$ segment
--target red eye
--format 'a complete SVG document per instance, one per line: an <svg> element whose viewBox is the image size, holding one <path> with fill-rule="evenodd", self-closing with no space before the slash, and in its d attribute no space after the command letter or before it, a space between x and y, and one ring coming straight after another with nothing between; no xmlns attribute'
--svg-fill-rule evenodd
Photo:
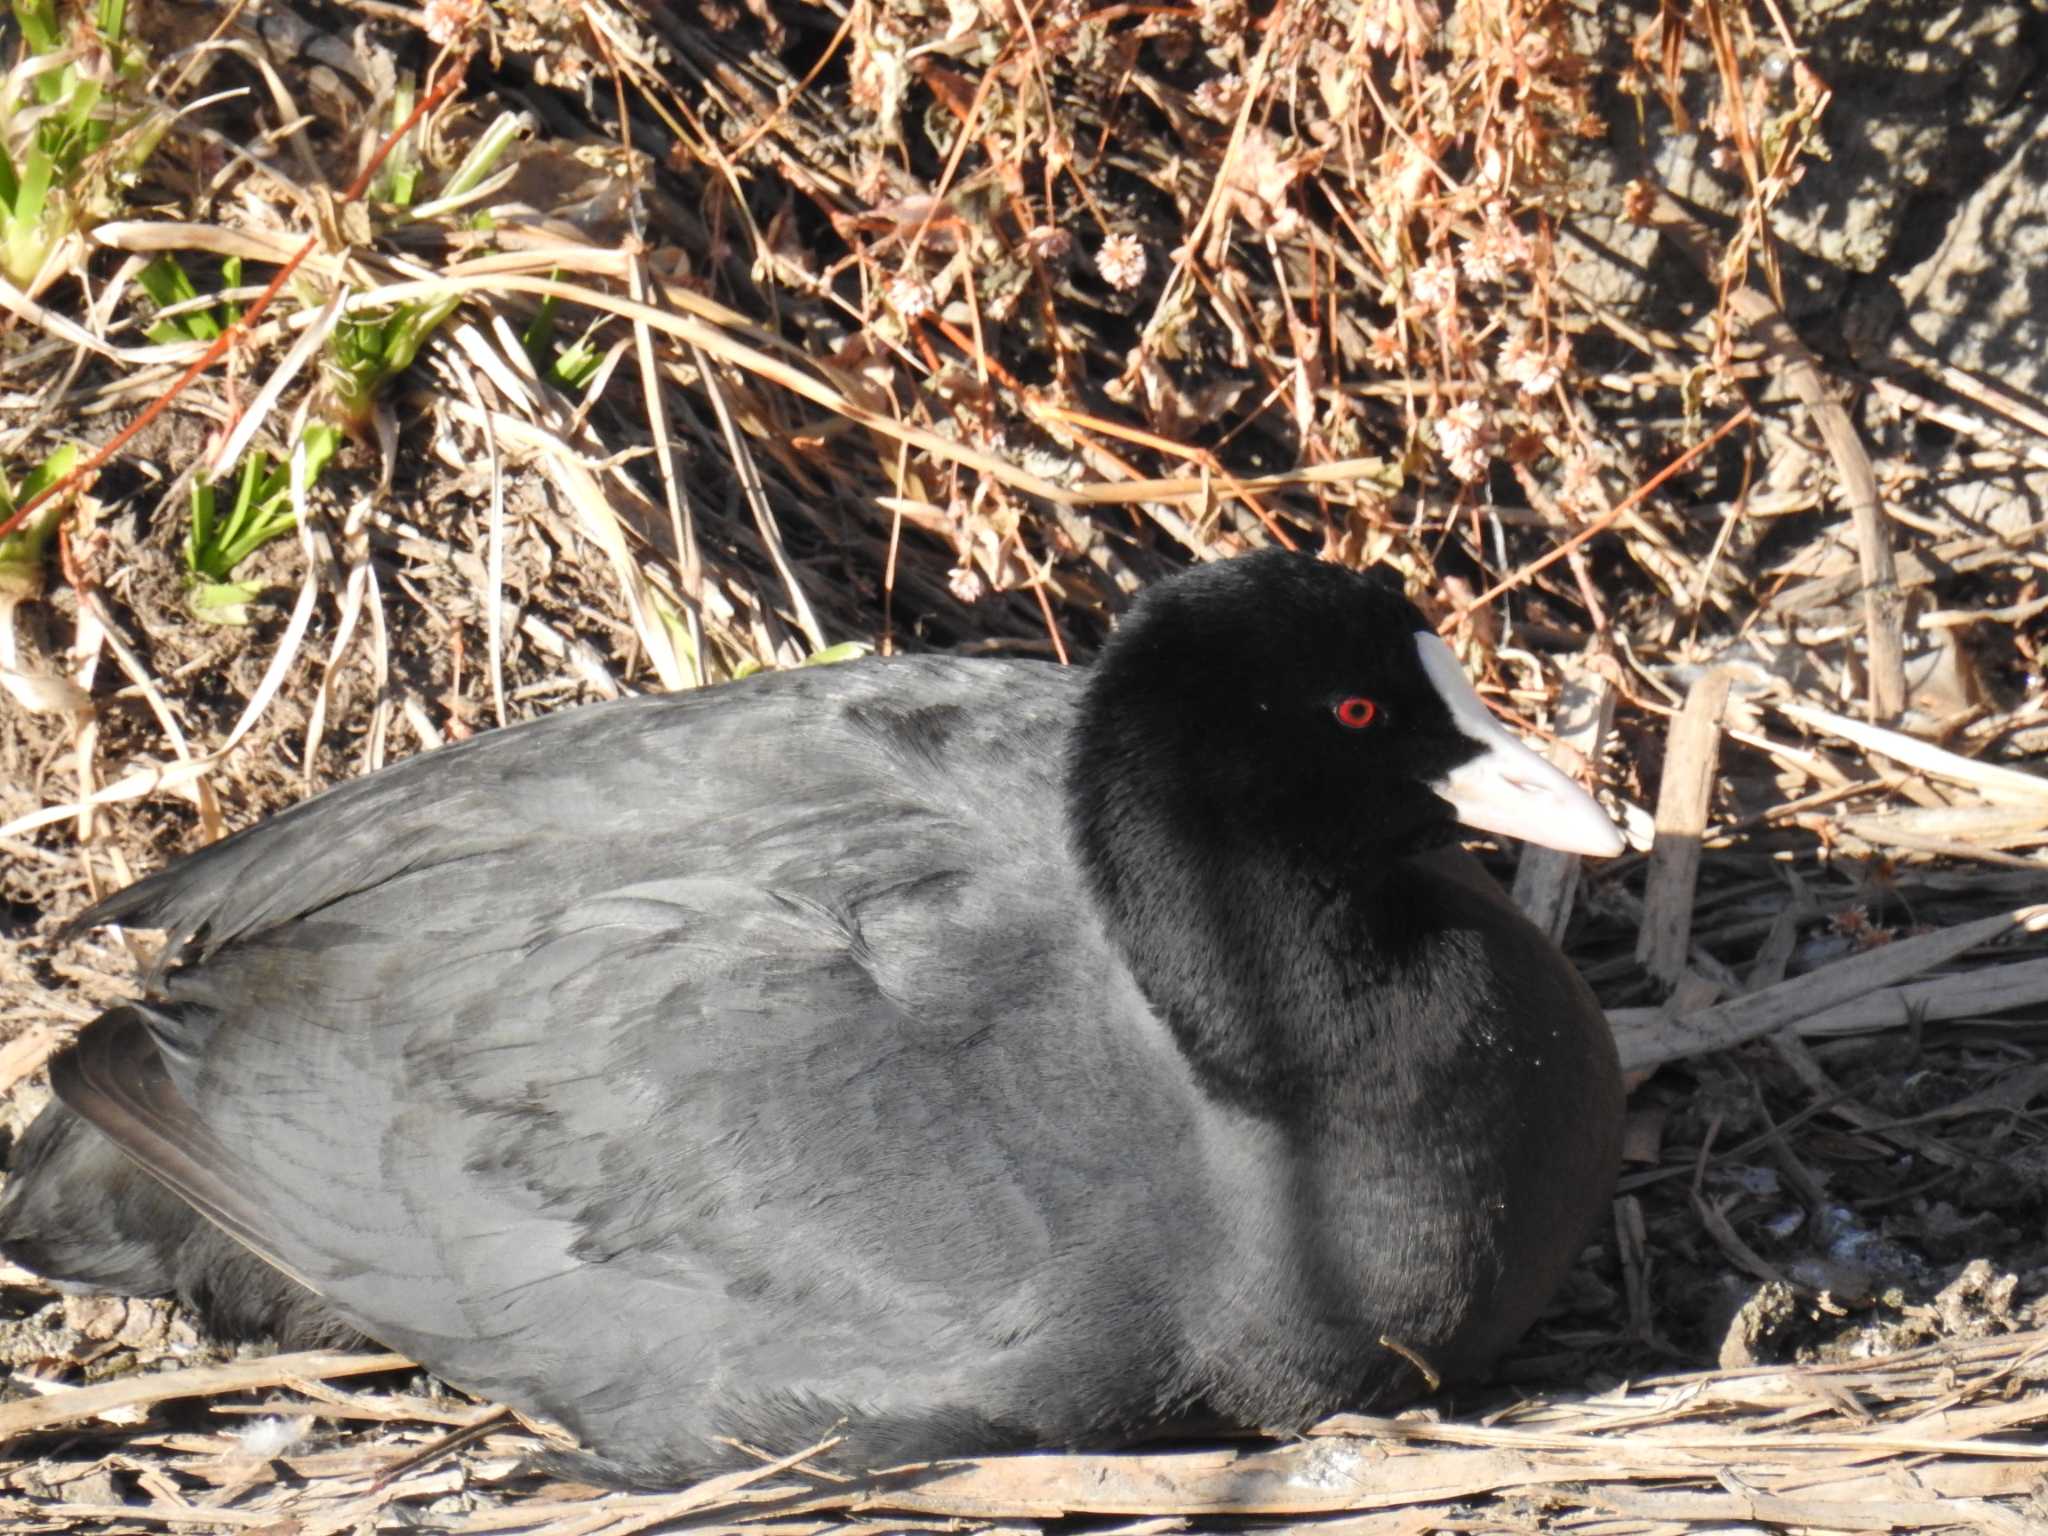
<svg viewBox="0 0 2048 1536"><path fill-rule="evenodd" d="M1362 696L1350 696L1341 700L1335 707L1334 712L1339 723L1349 729L1360 730L1370 726L1378 716L1378 707L1372 699Z"/></svg>

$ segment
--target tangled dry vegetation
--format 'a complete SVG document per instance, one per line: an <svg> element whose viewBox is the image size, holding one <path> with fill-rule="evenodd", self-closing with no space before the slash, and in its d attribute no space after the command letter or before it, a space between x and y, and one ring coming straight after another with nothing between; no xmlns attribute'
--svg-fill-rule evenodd
<svg viewBox="0 0 2048 1536"><path fill-rule="evenodd" d="M1600 785L1640 851L1595 871L1531 850L1511 874L1607 1001L1637 1083L1615 1219L1496 1390L1274 1444L970 1463L849 1485L786 1463L663 1499L551 1484L525 1460L547 1431L507 1423L386 1357L219 1358L162 1305L58 1298L21 1272L1 1274L0 1520L15 1530L642 1530L1023 1529L1066 1515L1135 1533L1276 1516L1350 1530L2035 1529L2048 1514L2047 956L2039 939L2048 807L2041 521L2032 501L1987 493L2048 466L2048 410L1935 361L1865 372L1787 319L1802 276L1797 187L1828 147L1831 86L1776 0L1575 8L1542 0L1195 0L1188 6L955 1L269 0L14 1L0 112L9 167L0 180L0 453L9 492L0 562L0 1089L16 1130L41 1102L40 1067L128 978L125 953L49 937L95 893L335 781L476 730L583 701L879 651L940 647L1085 659L1125 595L1167 568L1273 542L1396 566L1503 712ZM1673 135L1704 143L1720 201L1683 204L1646 168ZM1613 298L1635 234L1657 251L1654 305Z"/></svg>

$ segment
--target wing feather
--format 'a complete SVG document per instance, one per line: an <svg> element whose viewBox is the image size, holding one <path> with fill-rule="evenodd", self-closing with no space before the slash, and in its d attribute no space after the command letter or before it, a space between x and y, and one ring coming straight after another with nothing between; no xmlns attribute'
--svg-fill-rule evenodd
<svg viewBox="0 0 2048 1536"><path fill-rule="evenodd" d="M635 701L493 735L337 790L105 902L90 918L163 926L173 941L156 983L165 1002L89 1029L64 1082L67 1099L203 1213L375 1337L465 1385L563 1420L641 1468L675 1470L719 1461L718 1434L805 1436L851 1411L887 1420L891 1405L1001 1400L986 1380L949 1382L949 1364L1052 1346L1040 1287L1077 1253L1113 1265L1119 1236L1188 1202L1117 1177L1145 1162L1115 1139L1185 1133L1169 1046L1104 1023L1146 1014L1092 920L1059 840L1058 751L1016 752L1018 732L1063 733L1072 685L1043 669L961 675L904 664L823 684L789 673L733 702ZM1113 1081L1141 1085L1125 1125L1053 1126L1058 1104ZM989 997L1032 999L1027 1015L990 1018ZM920 686L932 698L911 718L890 703Z"/></svg>

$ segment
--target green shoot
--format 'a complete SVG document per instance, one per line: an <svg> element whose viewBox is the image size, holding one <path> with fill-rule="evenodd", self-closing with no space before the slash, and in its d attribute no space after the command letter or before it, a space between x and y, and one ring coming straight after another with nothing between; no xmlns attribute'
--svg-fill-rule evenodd
<svg viewBox="0 0 2048 1536"><path fill-rule="evenodd" d="M558 388L569 394L579 393L601 366L605 352L593 343L591 331L565 346L556 346L558 300L551 294L542 300L535 318L521 335L522 343L536 370Z"/></svg>
<svg viewBox="0 0 2048 1536"><path fill-rule="evenodd" d="M369 195L372 201L402 209L410 208L416 196L421 176L421 163L417 130L406 135L393 149L371 185ZM415 102L416 88L410 77L402 77L398 83L390 108L389 125L394 130L411 115Z"/></svg>
<svg viewBox="0 0 2048 1536"><path fill-rule="evenodd" d="M0 602L9 603L39 597L44 590L47 547L64 511L64 498L52 498L13 533L0 540ZM5 476L0 474L0 523L11 517L17 506L53 485L71 472L80 454L76 444L64 444L27 475L18 487L10 487Z"/></svg>
<svg viewBox="0 0 2048 1536"><path fill-rule="evenodd" d="M61 242L116 209L118 183L138 169L168 125L167 117L123 102L144 71L143 57L124 38L126 0L100 0L93 14L92 37L76 43L67 37L56 0L13 0L12 8L27 54L0 79L0 273L19 287L34 289ZM93 48L104 49L108 63L96 67L81 55Z"/></svg>
<svg viewBox="0 0 2048 1536"><path fill-rule="evenodd" d="M327 379L341 422L353 434L359 434L373 414L376 398L388 381L409 367L433 333L461 302L458 294L439 299L401 304L381 314L345 317L336 325L327 342Z"/></svg>
<svg viewBox="0 0 2048 1536"><path fill-rule="evenodd" d="M523 113L502 113L477 140L441 191L441 200L464 196L480 185L494 170L498 161L524 130L526 121Z"/></svg>
<svg viewBox="0 0 2048 1536"><path fill-rule="evenodd" d="M241 306L225 302L213 307L195 307L161 318L147 329L146 334L153 343L168 344L182 341L213 342L240 317ZM174 254L166 252L145 266L137 275L137 282L159 310L169 310L182 305L195 304L200 296ZM241 257L229 257L222 262L221 287L227 289L242 286L243 265Z"/></svg>
<svg viewBox="0 0 2048 1536"><path fill-rule="evenodd" d="M384 310L346 315L334 329L327 344L326 375L335 416L352 435L360 435L371 419L377 398L388 382L409 367L434 332L460 304L459 294L441 298L403 303ZM521 130L524 119L518 114L502 114L470 150L442 190L441 201L470 192L487 177ZM418 190L419 158L408 141L393 153L378 187L384 202L411 211ZM424 217L432 208L423 205L416 213ZM402 116L411 105L393 107Z"/></svg>
<svg viewBox="0 0 2048 1536"><path fill-rule="evenodd" d="M867 643L858 641L848 641L832 645L806 656L799 665L803 667L835 665L870 654L872 649ZM756 658L748 657L739 664L732 674L734 680L742 679L768 669Z"/></svg>
<svg viewBox="0 0 2048 1536"><path fill-rule="evenodd" d="M244 462L231 505L221 513L214 486L200 481L192 487L192 519L185 546L189 604L195 615L213 622L239 625L248 623L247 607L261 591L261 582L233 580L235 568L258 549L295 528L295 516L291 498L291 458L273 462L262 449L254 449ZM314 423L304 431L305 485L311 487L342 441L338 428Z"/></svg>

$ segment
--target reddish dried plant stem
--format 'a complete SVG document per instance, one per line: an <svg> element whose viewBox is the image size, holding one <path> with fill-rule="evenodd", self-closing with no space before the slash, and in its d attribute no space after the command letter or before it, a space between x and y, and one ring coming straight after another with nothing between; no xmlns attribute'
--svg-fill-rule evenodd
<svg viewBox="0 0 2048 1536"><path fill-rule="evenodd" d="M251 327L318 244L318 235L308 238L234 324L223 331L159 399L69 475L29 499L0 525L0 538L12 533L46 502L83 491L104 464L160 414L193 381L213 365ZM465 55L455 60L439 82L417 103L401 125L385 138L337 202L343 206L363 197L372 178L405 135L461 83L470 56Z"/></svg>
<svg viewBox="0 0 2048 1536"><path fill-rule="evenodd" d="M1664 467L1621 502L1534 561L1508 576L1458 610L1454 622L1461 622L1472 613L1495 599L1520 586L1535 575L1610 527L1661 485L1680 472L1711 447L1754 416L1753 408L1744 406L1707 437Z"/></svg>

